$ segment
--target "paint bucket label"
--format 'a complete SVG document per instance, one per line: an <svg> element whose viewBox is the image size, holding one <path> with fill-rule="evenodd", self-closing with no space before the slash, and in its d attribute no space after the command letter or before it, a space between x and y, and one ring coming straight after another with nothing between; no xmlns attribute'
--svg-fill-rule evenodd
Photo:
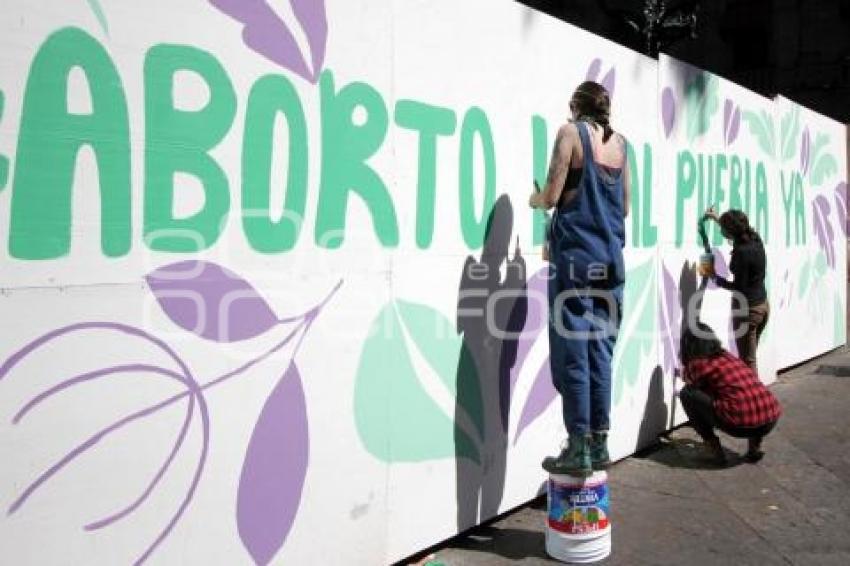
<svg viewBox="0 0 850 566"><path fill-rule="evenodd" d="M548 524L551 529L565 534L576 535L589 534L605 530L609 525L609 495L607 481L580 484L562 483L550 478L549 485L549 509Z"/></svg>

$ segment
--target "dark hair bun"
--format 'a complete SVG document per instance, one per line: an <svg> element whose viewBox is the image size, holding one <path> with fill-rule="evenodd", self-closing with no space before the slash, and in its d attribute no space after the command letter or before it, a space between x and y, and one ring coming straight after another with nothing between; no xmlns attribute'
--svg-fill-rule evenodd
<svg viewBox="0 0 850 566"><path fill-rule="evenodd" d="M585 81L578 86L572 96L570 104L572 110L579 120L583 120L595 123L603 127L603 142L607 142L613 133L610 123L610 111L611 105L609 92L601 84L591 81Z"/></svg>

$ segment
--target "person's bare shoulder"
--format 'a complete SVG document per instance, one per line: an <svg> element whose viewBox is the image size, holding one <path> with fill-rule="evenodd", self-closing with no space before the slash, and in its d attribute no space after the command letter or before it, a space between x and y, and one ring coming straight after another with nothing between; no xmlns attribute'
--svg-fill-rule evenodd
<svg viewBox="0 0 850 566"><path fill-rule="evenodd" d="M570 121L562 125L559 129L556 136L556 143L561 153L565 156L569 156L573 154L575 149L580 149L580 136L576 124Z"/></svg>
<svg viewBox="0 0 850 566"><path fill-rule="evenodd" d="M616 132L616 136L617 142L620 148L625 152L628 145L628 141L626 137L621 133L620 132Z"/></svg>
<svg viewBox="0 0 850 566"><path fill-rule="evenodd" d="M579 138L579 135L576 123L572 121L569 121L560 126L557 134L558 138L569 140L575 140Z"/></svg>

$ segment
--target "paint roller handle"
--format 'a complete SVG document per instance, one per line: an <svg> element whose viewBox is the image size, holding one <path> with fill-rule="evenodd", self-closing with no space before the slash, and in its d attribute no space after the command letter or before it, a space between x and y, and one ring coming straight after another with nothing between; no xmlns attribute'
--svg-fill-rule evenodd
<svg viewBox="0 0 850 566"><path fill-rule="evenodd" d="M716 210L716 205L711 205L705 212L698 222L698 233L706 254L711 254L711 247L709 243L706 228L706 222L709 220L719 221L719 217Z"/></svg>
<svg viewBox="0 0 850 566"><path fill-rule="evenodd" d="M704 215L698 222L697 228L699 237L703 247L706 254L711 253L711 250L708 238L705 224L709 218Z"/></svg>

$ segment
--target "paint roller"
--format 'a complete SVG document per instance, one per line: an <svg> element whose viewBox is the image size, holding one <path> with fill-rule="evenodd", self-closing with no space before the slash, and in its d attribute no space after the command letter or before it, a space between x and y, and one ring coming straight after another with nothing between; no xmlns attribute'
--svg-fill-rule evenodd
<svg viewBox="0 0 850 566"><path fill-rule="evenodd" d="M697 223L697 229L699 237L703 247L704 252L699 259L699 263L702 269L706 273L713 273L714 269L714 255L709 242L706 226L710 218L708 213L704 213ZM707 286L709 279L709 275L703 275L699 290L703 291ZM710 210L715 209L712 206Z"/></svg>

